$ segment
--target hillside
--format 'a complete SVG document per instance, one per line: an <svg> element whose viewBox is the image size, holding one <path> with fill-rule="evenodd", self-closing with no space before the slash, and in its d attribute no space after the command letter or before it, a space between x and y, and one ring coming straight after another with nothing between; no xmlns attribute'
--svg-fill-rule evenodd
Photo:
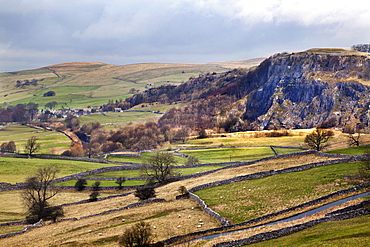
<svg viewBox="0 0 370 247"><path fill-rule="evenodd" d="M190 80L178 86L167 86L151 89L126 99L133 105L165 99L169 102L180 101L186 101L190 104L185 108L169 111L159 122L163 124L183 125L188 123L189 116L186 109L208 119L208 122L192 117L192 122L199 128L224 128L229 131L293 128L331 127L350 128L358 130L367 130L369 126L368 108L370 91L370 62L368 53L339 49L313 49L302 52L296 53L283 53L274 55L266 59L258 66L249 70L243 69L235 69L221 74L209 73ZM217 101L217 107L212 107Z"/></svg>
<svg viewBox="0 0 370 247"><path fill-rule="evenodd" d="M179 186L184 186L189 189L196 186L218 181L224 181L238 176L283 169L314 162L333 161L333 165L326 165L302 171L270 176L248 180L212 187L212 193L208 193L206 189L197 192L215 210L230 220L237 222L248 220L272 212L276 212L328 194L335 191L353 186L354 185L343 180L343 175L354 173L358 164L342 163L338 164L330 157L324 157L314 154L299 154L292 157L277 157L270 160L260 160L255 163L238 167L232 167L199 177L191 178L172 183L156 188L158 198L162 198L167 201L157 201L136 207L124 208L138 201L132 194L95 202L64 206L65 214L64 219L54 224L46 224L41 227L29 229L24 233L11 237L0 239L0 246L118 246L117 241L120 235L127 229L139 221L149 222L155 234L155 241L162 241L175 236L219 227L220 223L209 215L205 213L195 201L191 199L175 200ZM65 191L67 196L77 198L83 196L83 192ZM22 230L23 226L4 226L0 229L5 231L13 228L13 231ZM254 202L254 209L245 210L244 204L250 203L252 199ZM308 209L307 207L287 213L291 215ZM266 203L271 197L274 192L272 203ZM264 228L263 231L268 231L272 228ZM295 183L283 182L281 181L295 181ZM185 246L196 246L192 243ZM355 236L353 242L360 237ZM296 184L301 184L297 190ZM277 218L268 218L269 221ZM227 209L234 206L233 210ZM3 196L8 192L2 192ZM39 236L49 236L44 238Z"/></svg>
<svg viewBox="0 0 370 247"><path fill-rule="evenodd" d="M58 104L57 108L85 108L89 106L100 106L107 103L110 100L117 100L132 96L135 91L130 90L133 89L142 91L149 87L158 86L165 84L178 84L202 73L215 72L224 72L233 68L244 67L249 67L257 65L262 59L245 60L204 64L181 64L147 63L127 65L121 66L101 63L87 62L74 62L51 65L36 69L22 71L3 73L0 74L0 95L4 96L1 103L12 104L26 104L30 102L37 103L42 108L47 103L55 100ZM43 97L44 93L49 91L53 91L57 94L52 97Z"/></svg>

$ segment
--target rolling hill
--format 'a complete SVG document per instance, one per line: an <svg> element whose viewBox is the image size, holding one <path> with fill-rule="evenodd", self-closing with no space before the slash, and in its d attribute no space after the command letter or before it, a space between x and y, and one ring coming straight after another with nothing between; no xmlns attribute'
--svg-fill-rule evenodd
<svg viewBox="0 0 370 247"><path fill-rule="evenodd" d="M106 103L110 100L115 100L124 99L133 95L132 87L136 90L142 91L149 87L155 87L166 84L179 84L189 79L189 77L198 77L199 74L211 72L224 72L234 68L242 67L247 68L258 65L263 59L255 59L203 64L180 64L149 63L126 65L121 66L101 63L87 62L74 62L51 65L36 69L4 73L0 73L0 94L3 98L2 103L15 105L19 103L26 104L30 102L37 103L42 108L47 103L55 100L58 104L57 108L85 108L89 106L100 106ZM53 91L57 94L52 97L44 97L42 96L49 91Z"/></svg>

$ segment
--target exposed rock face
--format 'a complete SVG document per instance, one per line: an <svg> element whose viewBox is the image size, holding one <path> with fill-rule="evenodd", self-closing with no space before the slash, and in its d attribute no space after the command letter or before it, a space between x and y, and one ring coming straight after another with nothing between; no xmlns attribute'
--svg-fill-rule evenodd
<svg viewBox="0 0 370 247"><path fill-rule="evenodd" d="M248 70L237 69L221 74L208 74L193 78L179 86L164 86L146 91L126 100L132 105L147 102L153 102L157 101L170 102L182 101L194 105L201 99L208 100L212 97L221 95L236 103L229 104L217 113L204 116L204 110L202 117L230 123L227 129L233 131L252 129L306 128L321 126L326 127L348 127L360 129L369 128L370 66L369 54L361 52L338 49L312 49L304 52L276 54L265 60L258 67ZM168 114L163 116L170 119L166 122L172 122L171 118ZM225 124L218 126L224 128Z"/></svg>
<svg viewBox="0 0 370 247"><path fill-rule="evenodd" d="M245 101L241 103L245 109L240 116L243 120L248 120L253 128L261 129L284 128L304 128L313 127L323 124L340 127L351 125L358 125L357 127L367 127L369 118L368 110L369 104L370 88L364 84L368 83L369 78L370 64L369 57L346 54L330 54L323 52L312 52L308 51L296 54L279 54L271 57L264 62L269 64L266 69L266 81L259 87L245 97Z"/></svg>

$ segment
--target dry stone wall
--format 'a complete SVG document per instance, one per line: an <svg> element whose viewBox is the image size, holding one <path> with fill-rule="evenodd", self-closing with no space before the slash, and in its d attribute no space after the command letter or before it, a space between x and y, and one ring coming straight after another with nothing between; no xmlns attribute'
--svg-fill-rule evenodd
<svg viewBox="0 0 370 247"><path fill-rule="evenodd" d="M214 211L206 205L206 203L198 196L192 193L189 193L189 198L190 198L198 202L198 204L202 207L203 211L210 215L212 217L219 221L223 226L231 225L230 224L230 222L225 218L221 216L216 212Z"/></svg>
<svg viewBox="0 0 370 247"><path fill-rule="evenodd" d="M312 227L316 225L330 221L338 221L360 216L363 215L370 214L370 208L362 208L354 210L350 208L342 209L342 213L338 213L334 212L329 215L328 214L323 218L292 226L273 231L262 233L243 239L225 242L215 244L213 247L228 247L241 246L257 242L259 242L276 238L296 232ZM367 201L367 205L370 203Z"/></svg>

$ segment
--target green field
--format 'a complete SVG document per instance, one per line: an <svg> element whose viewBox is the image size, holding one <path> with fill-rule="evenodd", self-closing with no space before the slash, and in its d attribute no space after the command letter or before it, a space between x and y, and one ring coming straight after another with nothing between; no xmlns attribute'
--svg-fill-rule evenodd
<svg viewBox="0 0 370 247"><path fill-rule="evenodd" d="M102 177L140 177L142 172L138 169L132 169L134 170L129 170L113 171L96 174L86 177L93 177L97 178ZM174 171L176 174L185 175L189 175L208 171L218 169L226 166L222 165L216 166L218 165L215 166L204 166L200 167L184 168L181 169L175 168ZM130 181L125 181L128 182Z"/></svg>
<svg viewBox="0 0 370 247"><path fill-rule="evenodd" d="M335 154L339 154L356 155L361 155L365 153L365 152L369 150L370 146L366 145L365 146L349 147L350 148L337 149L335 150L327 151L327 153Z"/></svg>
<svg viewBox="0 0 370 247"><path fill-rule="evenodd" d="M108 164L88 162L78 161L65 160L51 159L38 159L34 158L30 159L24 158L20 158L0 157L0 182L5 182L14 184L18 182L24 182L27 177L35 173L37 169L43 167L50 166L58 168L60 171L57 175L57 177L61 177L74 174L80 172L99 168L109 166Z"/></svg>
<svg viewBox="0 0 370 247"><path fill-rule="evenodd" d="M247 245L249 247L273 247L278 246L282 247L299 246L309 247L324 246L352 246L365 247L369 246L370 240L370 215L367 215L341 221L337 221L324 223L315 226L292 234L275 239Z"/></svg>
<svg viewBox="0 0 370 247"><path fill-rule="evenodd" d="M270 213L279 211L339 190L352 186L351 183L344 181L344 176L356 174L360 163L344 163L314 168L303 171L276 175L263 178L243 181L221 186L209 188L195 192L200 197L213 209L221 215L233 221L233 223L238 223Z"/></svg>
<svg viewBox="0 0 370 247"><path fill-rule="evenodd" d="M71 141L68 137L61 133L56 131L51 131L31 128L27 126L21 125L15 125L11 126L0 128L0 143L12 141L16 143L17 152L22 153L25 145L28 139L33 136L36 136L41 147L37 153L50 154L59 154L66 150L68 150L71 143Z"/></svg>
<svg viewBox="0 0 370 247"><path fill-rule="evenodd" d="M180 152L187 155L193 156L199 159L200 163L216 163L238 161L251 161L256 160L275 155L275 154L270 147L234 147L230 148L205 149L193 150L181 150ZM297 149L289 149L279 148L275 150L280 154L289 153L302 151Z"/></svg>
<svg viewBox="0 0 370 247"><path fill-rule="evenodd" d="M108 100L121 100L133 95L129 93L131 88L135 88L136 90L143 91L149 87L167 84L178 84L188 80L191 77L197 77L201 74L211 72L224 72L242 65L245 65L245 61L240 64L228 64L224 67L220 64L169 64L151 63L120 66L98 63L81 62L60 64L52 65L47 68L29 70L7 73L0 73L0 94L4 95L4 101L11 104L15 104L33 102L39 104L39 108L42 109L46 103L53 101L58 103L57 108L85 108L89 106L100 106L108 102ZM38 80L37 85L33 86L29 85L22 87L16 87L16 81L34 80ZM43 94L48 91L54 91L57 95L50 97L43 97Z"/></svg>

